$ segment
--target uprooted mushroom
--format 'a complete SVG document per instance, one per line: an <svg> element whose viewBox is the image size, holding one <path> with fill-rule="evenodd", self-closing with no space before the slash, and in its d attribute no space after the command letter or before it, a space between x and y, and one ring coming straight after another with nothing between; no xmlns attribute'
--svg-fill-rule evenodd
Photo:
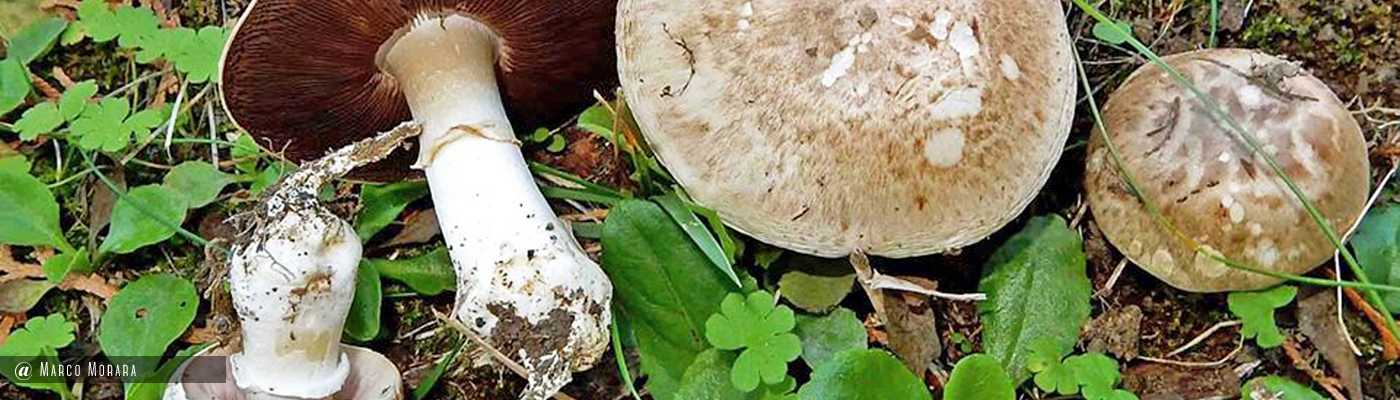
<svg viewBox="0 0 1400 400"><path fill-rule="evenodd" d="M1342 232L1361 216L1366 203L1369 169L1364 138L1356 121L1326 85L1294 64L1253 50L1219 49L1178 54L1163 59L1211 97L1258 139L1260 154L1243 137L1214 116L1202 101L1173 81L1165 69L1152 64L1139 68L1111 95L1103 114L1106 134L1121 155L1121 169L1133 174L1145 200L1159 208L1165 224L1161 224L1127 184L1102 135L1096 133L1090 142L1086 181L1089 202L1097 223L1111 243L1136 264L1174 287L1190 291L1209 292L1258 289L1278 283L1279 279L1227 266L1217 258L1221 256L1272 272L1294 274L1310 271L1333 254L1334 246L1280 177L1268 167L1267 153L1327 219L1334 230Z"/></svg>
<svg viewBox="0 0 1400 400"><path fill-rule="evenodd" d="M383 158L404 140L418 134L418 126L407 124L387 133L338 150L288 176L242 221L244 234L234 246L228 269L232 299L242 325L239 345L206 349L201 355L229 356L226 363L219 357L193 357L177 371L166 391L165 400L310 399L398 399L401 395L401 378L395 365L383 356L365 348L342 345L340 340L356 286L357 269L362 248L352 226L320 205L316 195L321 186L361 165Z"/></svg>
<svg viewBox="0 0 1400 400"><path fill-rule="evenodd" d="M607 348L611 285L599 267L586 255L540 193L518 147L511 118L534 125L571 113L591 101L590 93L612 81L612 2L607 0L537 0L508 2L477 0L422 2L339 0L314 2L259 0L250 5L233 34L222 63L223 96L231 118L266 145L301 160L411 118L424 126L415 165L426 174L446 244L457 274L456 317L531 372L525 398L540 398L554 393L569 380L570 372L589 368ZM409 161L392 155L388 161L369 168L357 177L388 181L409 175Z"/></svg>

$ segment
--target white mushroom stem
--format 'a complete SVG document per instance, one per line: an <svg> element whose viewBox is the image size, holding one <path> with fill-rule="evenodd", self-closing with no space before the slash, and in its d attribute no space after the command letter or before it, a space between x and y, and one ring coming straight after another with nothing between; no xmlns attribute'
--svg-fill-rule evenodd
<svg viewBox="0 0 1400 400"><path fill-rule="evenodd" d="M544 398L567 382L569 372L590 367L607 347L611 285L599 267L587 257L544 199L528 169L504 109L496 80L498 38L485 26L469 18L453 15L420 19L385 44L379 54L379 66L398 80L415 120L423 125L418 167L425 171L444 237L457 274L456 317L532 371L525 398ZM536 348L521 348L532 342Z"/></svg>
<svg viewBox="0 0 1400 400"><path fill-rule="evenodd" d="M242 323L242 352L231 357L232 374L237 387L250 399L323 399L340 392L351 374L352 362L341 348L340 339L355 289L355 281L362 248L353 227L321 206L316 197L318 188L333 178L365 163L380 159L394 149L398 143L418 132L410 124L383 135L342 149L301 169L280 183L277 188L252 214L247 237L235 246L230 261L230 278L232 299Z"/></svg>

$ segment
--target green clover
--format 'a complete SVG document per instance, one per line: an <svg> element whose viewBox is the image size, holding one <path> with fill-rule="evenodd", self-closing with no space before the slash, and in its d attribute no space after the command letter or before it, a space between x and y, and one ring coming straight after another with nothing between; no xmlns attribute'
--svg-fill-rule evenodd
<svg viewBox="0 0 1400 400"><path fill-rule="evenodd" d="M1241 335L1245 338L1255 338L1257 344L1263 348L1277 347L1283 343L1284 337L1275 323L1274 310L1291 303L1296 294L1296 287L1285 285L1266 290L1250 292L1231 292L1227 298L1229 310L1240 318L1242 322Z"/></svg>
<svg viewBox="0 0 1400 400"><path fill-rule="evenodd" d="M58 103L44 102L34 106L24 112L14 126L15 130L19 133L22 140L31 140L43 134L49 133L54 131L65 122L71 121L78 117L88 104L88 100L97 93L97 87L94 81L89 80L77 84L73 87L64 92Z"/></svg>
<svg viewBox="0 0 1400 400"><path fill-rule="evenodd" d="M711 316L706 323L705 336L712 345L723 350L743 350L735 361L731 374L731 381L737 389L750 393L759 386L760 381L770 385L781 383L787 376L787 363L797 359L801 353L800 338L791 332L795 326L795 315L789 307L776 305L772 295L762 290L748 295L747 299L736 293L729 294L721 304L720 313Z"/></svg>
<svg viewBox="0 0 1400 400"><path fill-rule="evenodd" d="M160 21L149 7L134 8L127 6L116 8L112 20L119 28L120 36L118 42L119 46L126 48L134 48L143 46L147 39L154 35L160 28Z"/></svg>
<svg viewBox="0 0 1400 400"><path fill-rule="evenodd" d="M23 328L12 333L6 342L5 346L0 347L0 355L18 357L31 357L39 355L42 350L46 348L57 349L65 347L72 343L75 339L74 332L76 324L67 321L61 314L51 314L51 315L30 319Z"/></svg>
<svg viewBox="0 0 1400 400"><path fill-rule="evenodd" d="M1030 345L1031 352L1027 359L1027 368L1035 374L1033 380L1037 387L1047 392L1056 392L1067 395L1077 393L1080 389L1074 370L1062 363L1063 350L1048 340L1040 340Z"/></svg>
<svg viewBox="0 0 1400 400"><path fill-rule="evenodd" d="M78 139L76 143L81 148L88 150L98 149L108 152L114 152L125 148L129 143L133 134L142 137L149 135L151 129L160 125L167 116L168 106L140 111L130 115L130 107L125 99L109 98L96 105L89 105L80 118L72 123L70 127L71 131Z"/></svg>
<svg viewBox="0 0 1400 400"><path fill-rule="evenodd" d="M217 82L219 78L217 72L222 49L228 37L228 31L224 28L209 26L200 29L196 32L188 28L181 28L177 30L175 37L166 39L171 41L173 48L166 50L166 58L173 62L177 70L186 74L187 79L192 83L199 83L207 81Z"/></svg>
<svg viewBox="0 0 1400 400"><path fill-rule="evenodd" d="M89 37L98 43L110 41L118 37L121 32L121 26L117 23L115 14L113 13L105 0L83 0L79 5L77 11L78 17L82 22Z"/></svg>

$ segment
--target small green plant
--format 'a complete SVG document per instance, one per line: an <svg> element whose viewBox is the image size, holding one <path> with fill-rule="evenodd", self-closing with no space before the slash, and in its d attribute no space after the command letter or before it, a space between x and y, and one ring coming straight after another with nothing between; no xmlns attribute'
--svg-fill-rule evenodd
<svg viewBox="0 0 1400 400"><path fill-rule="evenodd" d="M66 347L74 341L76 324L68 321L60 313L30 319L23 328L11 333L4 346L0 346L0 372L11 382L19 386L32 389L56 392L65 400L75 398L63 381L56 382L45 379L32 379L39 374L33 369L26 371L25 379L17 379L16 374L20 374L21 363L26 363L30 368L40 368L40 361L54 364L58 362L57 350Z"/></svg>
<svg viewBox="0 0 1400 400"><path fill-rule="evenodd" d="M1275 323L1274 313L1276 309L1284 306L1292 302L1297 292L1296 286L1281 285L1265 290L1249 292L1233 292L1228 295L1228 306L1230 311L1241 319L1242 323L1241 334L1245 339L1254 338L1257 344L1263 348L1277 347L1283 343L1284 337Z"/></svg>
<svg viewBox="0 0 1400 400"><path fill-rule="evenodd" d="M1064 395L1076 394L1081 392L1086 400L1136 400L1138 396L1121 389L1117 389L1120 377L1117 361L1098 352L1064 357L1064 350L1047 341L1036 342L1028 361L1028 367L1035 375L1033 380L1036 386L1048 393L1054 392Z"/></svg>
<svg viewBox="0 0 1400 400"><path fill-rule="evenodd" d="M943 400L1016 400L1015 386L996 358L983 354L972 354L961 359L955 366L944 389Z"/></svg>
<svg viewBox="0 0 1400 400"><path fill-rule="evenodd" d="M527 136L525 142L536 145L544 146L545 150L551 153L558 153L563 151L567 145L567 138L561 133L552 131L546 128L537 128L531 135Z"/></svg>
<svg viewBox="0 0 1400 400"><path fill-rule="evenodd" d="M760 379L770 385L781 383L787 376L787 363L799 358L802 351L801 341L792 331L795 326L795 316L791 309L783 305L777 305L772 295L764 291L756 291L746 297L736 293L729 294L722 302L719 313L711 316L705 324L705 335L709 343L722 350L742 350L734 363L730 376L735 387L748 393L758 387Z"/></svg>

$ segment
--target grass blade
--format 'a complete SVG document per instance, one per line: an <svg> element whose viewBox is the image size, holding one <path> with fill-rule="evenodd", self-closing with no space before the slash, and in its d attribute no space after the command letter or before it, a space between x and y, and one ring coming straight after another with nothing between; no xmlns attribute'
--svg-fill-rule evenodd
<svg viewBox="0 0 1400 400"><path fill-rule="evenodd" d="M673 192L653 198L671 217L700 249L716 268L732 280L736 287L742 287L742 284L734 270L730 260L722 246L700 220L697 216L675 192Z"/></svg>

